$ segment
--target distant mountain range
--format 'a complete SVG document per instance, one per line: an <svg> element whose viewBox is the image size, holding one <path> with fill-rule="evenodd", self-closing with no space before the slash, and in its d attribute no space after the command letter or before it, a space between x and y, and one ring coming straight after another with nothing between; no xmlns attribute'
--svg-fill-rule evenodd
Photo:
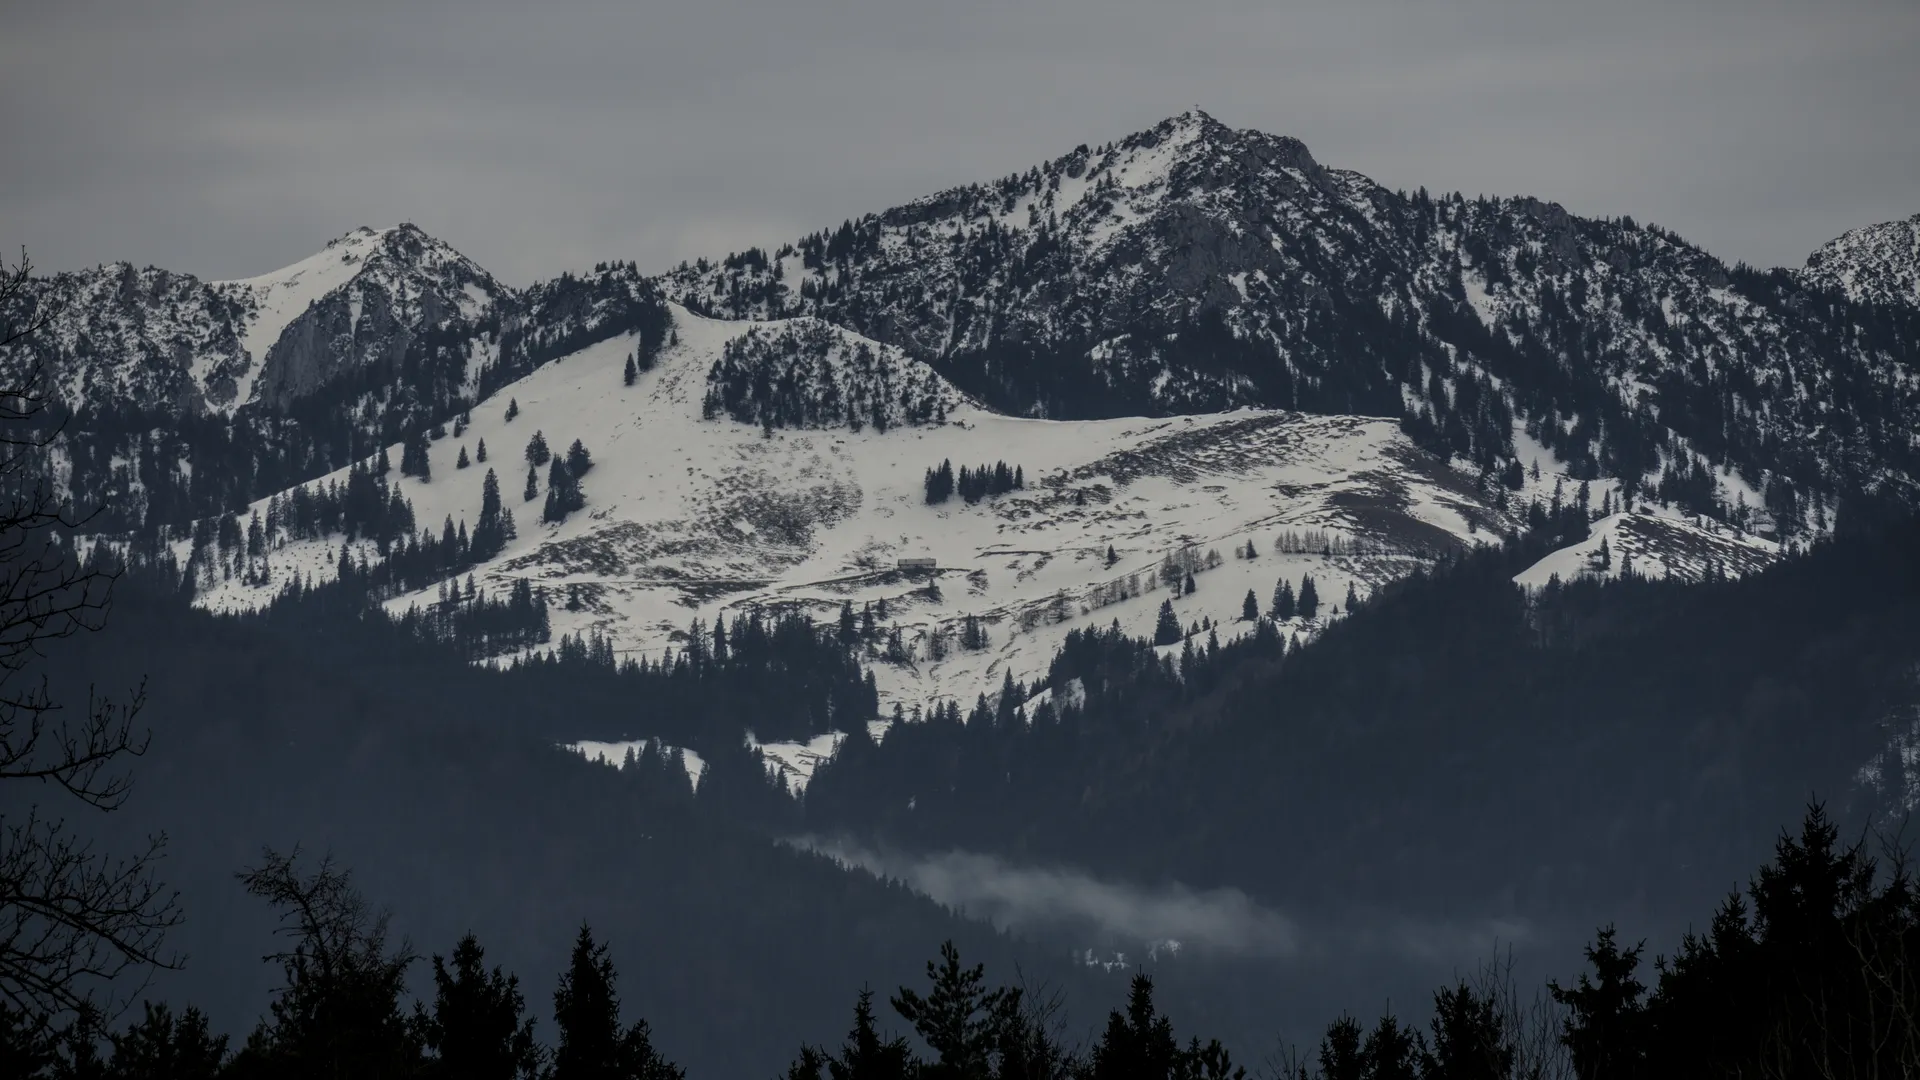
<svg viewBox="0 0 1920 1080"><path fill-rule="evenodd" d="M402 483L421 529L478 527L483 492L454 462L487 435L507 497L541 489L518 445L540 427L557 451L577 437L594 456L580 517L539 525L542 504L522 505L516 535L461 563L503 589L522 577L575 595L559 629L610 634L627 649L683 641L683 620L784 604L819 611L878 601L905 620L925 582L894 572L897 559L928 557L961 576L903 626L923 657L975 619L996 627L999 646L965 667L969 681L1044 667L1053 641L1041 634L1016 659L1011 636L1104 608L1128 575L1152 580L1164 563L1285 545L1282 532L1333 537L1365 557L1320 569L1322 590L1368 589L1441 551L1523 528L1528 508L1586 492L1592 511L1654 508L1599 532L1641 555L1641 571L1691 576L1763 566L1780 541L1830 530L1841 513L1920 507L1920 218L1862 229L1827 244L1799 271L1729 266L1655 225L1576 217L1552 202L1403 193L1317 162L1298 140L1229 128L1198 111L988 183L953 189L787 243L649 275L625 262L515 290L415 226L356 230L281 272L220 283L122 264L37 279L28 300L50 324L6 362L40 367L67 429L48 466L79 504L103 507L102 528L130 531L197 563L210 604L255 603L278 586L272 556L248 570L209 517L258 510L280 573L332 574L343 534L292 538L275 516L297 486L417 450L433 479ZM926 505L921 473L942 464L1020 466L1028 483L979 507ZM1264 603L1278 567L1260 566L1179 601L1182 622L1231 623L1248 588ZM1592 538L1534 576L1600 565ZM957 687L921 673L889 689L898 697ZM1145 633L1156 603L1145 599L1114 613ZM389 602L403 607L427 592L412 578ZM345 524L372 560L388 546ZM508 399L528 417L506 429Z"/></svg>
<svg viewBox="0 0 1920 1080"><path fill-rule="evenodd" d="M46 322L0 366L44 380L47 478L93 517L83 541L141 556L106 635L78 635L58 686L127 685L153 670L158 756L144 765L165 815L117 816L116 828L176 830L210 992L236 1017L265 1000L230 875L262 839L335 843L442 942L473 920L526 972L585 916L638 957L630 1000L718 1072L762 1071L820 1019L823 986L911 970L909 941L972 931L997 966L1019 954L893 883L858 881L763 835L842 832L905 852L973 851L1143 886L1221 890L1298 918L1316 942L1275 969L1161 965L1203 1015L1268 1039L1277 985L1321 1005L1382 970L1392 993L1506 941L1570 965L1596 917L1669 929L1713 899L1811 783L1840 800L1914 801L1912 532L1862 533L1782 561L1848 521L1920 510L1920 218L1856 229L1789 270L1728 265L1655 225L1576 217L1552 202L1396 192L1316 161L1298 140L1231 129L1195 111L1129 137L789 241L655 273L617 262L516 289L412 225L356 230L285 270L229 283L120 264L35 279L10 323ZM1041 942L1096 979L1092 948L1138 950L1137 934L1073 927ZM557 747L634 764L592 769ZM767 1014L747 1035L712 1018Z"/></svg>

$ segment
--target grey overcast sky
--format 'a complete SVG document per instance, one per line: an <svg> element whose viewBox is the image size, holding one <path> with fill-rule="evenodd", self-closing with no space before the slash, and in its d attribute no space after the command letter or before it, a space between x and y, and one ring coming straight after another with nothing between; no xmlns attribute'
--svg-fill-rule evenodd
<svg viewBox="0 0 1920 1080"><path fill-rule="evenodd" d="M1788 265L1842 230L1920 212L1920 0L1432 0L1416 3L1369 0L755 0L460 2L218 0L6 2L0 8L0 247L24 245L48 271L125 258L216 278L257 274L302 257L353 226L412 220L516 285L602 259L635 259L644 269L785 239L954 184L998 177L1085 144L1115 139L1196 105L1230 125L1298 136L1324 164L1359 170L1392 187L1543 196L1584 214L1629 214L1666 225L1725 258Z"/></svg>

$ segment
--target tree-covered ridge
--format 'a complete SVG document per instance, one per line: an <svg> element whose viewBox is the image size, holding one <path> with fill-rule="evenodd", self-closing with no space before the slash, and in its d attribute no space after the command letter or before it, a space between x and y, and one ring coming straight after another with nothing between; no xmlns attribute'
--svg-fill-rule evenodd
<svg viewBox="0 0 1920 1080"><path fill-rule="evenodd" d="M703 415L710 420L723 415L741 423L755 423L767 428L846 428L857 431L869 425L881 432L896 426L944 423L966 401L942 378L895 347L851 340L833 325L810 319L752 330L728 343L708 373Z"/></svg>
<svg viewBox="0 0 1920 1080"><path fill-rule="evenodd" d="M1152 643L1110 629L1073 632L1040 685L1005 684L968 711L940 707L875 742L852 739L815 773L804 798L809 830L909 850L1016 851L1112 874L1233 885L1288 909L1339 912L1345 904L1391 904L1415 878L1429 901L1466 910L1491 903L1543 911L1580 911L1598 882L1657 884L1670 866L1725 865L1725 835L1780 816L1810 783L1845 795L1856 814L1879 798L1895 808L1916 783L1902 774L1868 792L1856 775L1902 732L1889 729L1917 703L1911 673L1920 653L1913 526L1887 536L1841 541L1742 580L1684 585L1625 577L1556 583L1530 594L1510 580L1527 556L1481 553L1385 587L1372 597L1313 596L1316 606L1348 610L1305 645L1284 639L1267 617L1209 628L1166 625ZM1280 577L1271 603L1298 611L1309 581ZM1274 838L1270 822L1321 822ZM1847 618L1831 615L1834 598L1847 597ZM1360 851L1398 851L1390 860L1355 856Z"/></svg>
<svg viewBox="0 0 1920 1080"><path fill-rule="evenodd" d="M1920 341L1920 309L1860 307L1787 274L1727 265L1664 230L1625 219L1585 219L1533 198L1479 199L1389 191L1354 173L1321 168L1297 141L1229 128L1193 113L1121 141L855 221L779 249L684 267L663 279L668 292L706 310L749 319L815 314L904 347L992 406L1037 416L1080 417L1219 410L1245 404L1400 417L1420 442L1492 470L1515 458L1511 418L1586 476L1615 475L1636 486L1696 460L1737 467L1790 531L1817 525L1812 499L1887 498L1912 506L1920 453L1905 435L1920 419L1913 364Z"/></svg>

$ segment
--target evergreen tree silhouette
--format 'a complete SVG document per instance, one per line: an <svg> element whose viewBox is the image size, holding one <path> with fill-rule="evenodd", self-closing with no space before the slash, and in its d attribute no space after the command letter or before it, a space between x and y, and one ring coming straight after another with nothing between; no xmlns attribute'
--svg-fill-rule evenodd
<svg viewBox="0 0 1920 1080"><path fill-rule="evenodd" d="M1482 996L1462 980L1454 986L1436 991L1434 1015L1430 1022L1432 1034L1431 1056L1424 1071L1424 1080L1504 1080L1513 1073L1515 1049L1505 1029L1498 1005L1490 995Z"/></svg>
<svg viewBox="0 0 1920 1080"><path fill-rule="evenodd" d="M1572 989L1551 981L1549 991L1555 1002L1568 1010L1562 1037L1580 1080L1625 1080L1642 1076L1646 1041L1644 986L1636 975L1644 942L1624 949L1618 945L1615 928L1610 925L1599 930L1593 943L1584 950L1594 976L1582 973Z"/></svg>
<svg viewBox="0 0 1920 1080"><path fill-rule="evenodd" d="M1170 600L1164 600L1158 613L1153 641L1157 647L1177 643L1184 636Z"/></svg>
<svg viewBox="0 0 1920 1080"><path fill-rule="evenodd" d="M1276 584L1272 602L1271 614L1275 620L1285 620L1293 618L1297 612L1295 597L1291 584L1282 578Z"/></svg>
<svg viewBox="0 0 1920 1080"><path fill-rule="evenodd" d="M525 1004L516 978L496 967L489 971L484 967L484 951L470 932L457 943L450 962L437 955L432 958L434 995L431 1011L422 1010L419 1020L427 1047L434 1053L423 1075L438 1080L509 1080L536 1076L542 1060L533 1035L533 1020L525 1015Z"/></svg>
<svg viewBox="0 0 1920 1080"><path fill-rule="evenodd" d="M1007 1029L1018 1013L1019 992L1005 988L986 989L983 966L962 967L955 947L950 940L941 946L939 962L927 962L927 977L932 986L925 997L905 986L890 1001L896 1012L909 1022L935 1056L935 1060L914 1071L925 1080L991 1080L993 1057Z"/></svg>
<svg viewBox="0 0 1920 1080"><path fill-rule="evenodd" d="M617 976L604 944L595 944L589 926L582 925L571 953L568 969L563 973L554 995L554 1017L557 1033L550 1080L683 1080L683 1071L658 1055L651 1044L649 1027L643 1019L623 1029L616 987Z"/></svg>
<svg viewBox="0 0 1920 1080"><path fill-rule="evenodd" d="M1343 1016L1331 1023L1323 1036L1318 1053L1321 1080L1362 1080L1364 1067L1361 1050L1363 1035L1363 1028L1351 1016Z"/></svg>
<svg viewBox="0 0 1920 1080"><path fill-rule="evenodd" d="M228 1036L211 1034L206 1016L191 1006L176 1016L168 1004L143 1002L142 1019L109 1037L112 1050L105 1074L113 1080L215 1080L227 1056ZM23 1068L14 1075L35 1076L31 1069ZM5 1033L0 1033L0 1046L12 1043ZM19 1067L17 1058L11 1064Z"/></svg>

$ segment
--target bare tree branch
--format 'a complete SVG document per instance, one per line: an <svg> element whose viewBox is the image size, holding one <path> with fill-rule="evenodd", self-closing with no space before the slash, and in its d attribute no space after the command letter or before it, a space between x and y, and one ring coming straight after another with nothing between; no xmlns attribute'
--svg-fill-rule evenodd
<svg viewBox="0 0 1920 1080"><path fill-rule="evenodd" d="M60 437L62 427L41 422L50 402L41 388L44 372L38 359L24 365L0 364L0 781L56 789L89 808L109 813L123 805L132 784L121 764L146 752L149 738L135 726L145 700L144 683L119 704L90 690L85 712L69 717L52 697L46 677L32 673L46 642L105 625L115 575L81 563L68 539L87 522L57 495L46 452ZM181 920L176 896L159 885L155 872L166 842L164 835L151 836L138 854L117 857L96 850L57 814L50 814L28 798L24 812L0 813L0 996L15 1008L44 1019L61 1014L96 1015L109 1010L95 999L129 971L176 966L180 959L162 952L164 938ZM15 267L0 266L0 361L48 324L52 312L28 305L32 266L24 255ZM28 315L16 325L8 320L24 309Z"/></svg>

